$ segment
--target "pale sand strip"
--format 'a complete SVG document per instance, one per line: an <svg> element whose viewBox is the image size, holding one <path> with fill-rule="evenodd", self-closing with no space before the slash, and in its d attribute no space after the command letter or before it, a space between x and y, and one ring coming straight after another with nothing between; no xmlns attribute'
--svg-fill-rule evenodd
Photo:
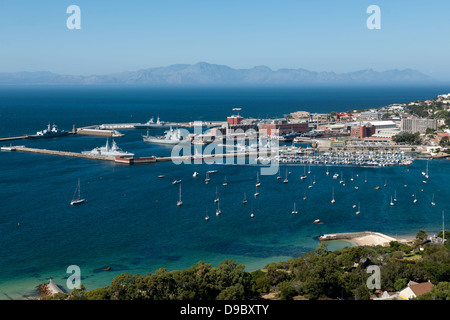
<svg viewBox="0 0 450 320"><path fill-rule="evenodd" d="M414 239L414 237L395 238L381 233L365 231L365 232L346 233L325 235L323 240L345 240L352 243L356 245L360 245L375 246L379 245L384 246L388 246L390 241L397 241L402 243L406 243Z"/></svg>

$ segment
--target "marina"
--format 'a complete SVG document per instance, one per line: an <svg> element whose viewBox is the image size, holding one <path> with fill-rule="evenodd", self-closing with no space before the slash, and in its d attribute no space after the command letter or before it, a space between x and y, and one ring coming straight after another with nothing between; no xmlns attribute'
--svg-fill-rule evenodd
<svg viewBox="0 0 450 320"><path fill-rule="evenodd" d="M154 272L162 267L172 270L188 268L201 259L214 265L227 258L244 264L249 271L259 269L272 262L285 261L319 247L318 235L322 235L370 230L399 238L413 234L423 228L430 232L442 229L441 211L447 208L448 160L430 159L422 155L396 149L329 150L320 143L314 148L313 141L268 143L245 139L245 147L234 147L239 141L215 141L214 137L203 130L205 144L187 144L180 147L191 151L172 154L172 148L177 146L143 142L144 129L123 128L120 124L124 119L146 119L149 112L137 105L134 110L125 105L116 110L88 107L84 116L77 107L67 107L59 114L43 105L42 119L33 117L36 127L29 125L22 128L11 124L25 121L25 114L1 128L1 136L19 137L21 132L35 132L51 118L63 128L71 128L76 122L82 129L92 123L117 124L116 128L94 130L119 130L123 135L114 138L101 135L71 134L61 137L4 142L1 149L0 192L4 205L3 213L0 217L0 231L5 234L3 255L0 260L1 295L19 299L50 278L60 285L66 282L67 261L82 261L83 283L88 289L99 288L110 283L112 278L124 272L137 273ZM104 155L91 151L106 146L107 137L111 148L113 139L122 150L134 156ZM175 122L189 124L190 116L177 118L161 109L150 113ZM329 250L354 245L355 239L339 239L328 243ZM168 129L151 129L149 135L162 137ZM262 174L262 168L274 166L272 175ZM219 119L224 116L212 113L201 119ZM77 118L64 116L68 111L77 109ZM396 192L397 203L391 207L389 202ZM78 199L87 201L69 205ZM109 266L108 272L101 271L104 266ZM219 144L234 145L230 149ZM30 268L28 261L35 261Z"/></svg>

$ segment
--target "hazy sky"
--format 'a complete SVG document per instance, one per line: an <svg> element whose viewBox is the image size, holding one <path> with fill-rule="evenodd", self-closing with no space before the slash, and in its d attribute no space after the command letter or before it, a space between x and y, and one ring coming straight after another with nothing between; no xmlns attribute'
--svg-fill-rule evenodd
<svg viewBox="0 0 450 320"><path fill-rule="evenodd" d="M416 69L438 79L450 80L450 1L446 0L302 0L221 0L158 0L105 1L101 0L0 0L0 72L31 71L50 71L58 73L83 75L121 72L180 63L194 64L200 61L228 65L234 68L249 68L259 65L265 65L273 69L286 68L302 68L314 71L348 72L370 68L378 71L409 68ZM69 30L65 24L70 15L65 11L73 3L81 8L81 30ZM369 30L365 24L370 15L366 11L369 5L378 5L381 10L381 30Z"/></svg>

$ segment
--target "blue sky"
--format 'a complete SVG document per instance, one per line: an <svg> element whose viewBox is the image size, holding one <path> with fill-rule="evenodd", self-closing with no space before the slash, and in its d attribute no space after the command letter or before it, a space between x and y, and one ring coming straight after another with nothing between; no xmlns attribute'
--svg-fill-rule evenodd
<svg viewBox="0 0 450 320"><path fill-rule="evenodd" d="M31 71L45 70L58 73L83 75L112 73L180 63L194 64L200 61L228 65L235 68L249 68L259 65L265 65L273 69L286 68L302 68L313 71L348 72L371 68L377 71L412 68L442 80L450 80L450 42L448 37L450 33L450 1L395 0L283 0L274 1L254 0L191 1L171 0L158 1L146 0L118 1L87 0L0 0L0 72ZM70 30L66 27L67 7L74 4L81 8L81 30ZM381 30L370 30L366 27L367 7L374 4L381 8Z"/></svg>

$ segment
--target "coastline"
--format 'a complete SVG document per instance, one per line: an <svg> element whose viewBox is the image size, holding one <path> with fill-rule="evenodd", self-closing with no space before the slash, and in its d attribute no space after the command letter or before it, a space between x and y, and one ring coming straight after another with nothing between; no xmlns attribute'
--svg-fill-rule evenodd
<svg viewBox="0 0 450 320"><path fill-rule="evenodd" d="M385 234L376 232L366 231L364 232L340 233L323 235L318 239L325 241L344 240L353 244L357 246L375 246L379 245L384 246L388 246L390 241L396 241L402 243L407 243L415 239L415 236L411 235L396 237L389 236Z"/></svg>

